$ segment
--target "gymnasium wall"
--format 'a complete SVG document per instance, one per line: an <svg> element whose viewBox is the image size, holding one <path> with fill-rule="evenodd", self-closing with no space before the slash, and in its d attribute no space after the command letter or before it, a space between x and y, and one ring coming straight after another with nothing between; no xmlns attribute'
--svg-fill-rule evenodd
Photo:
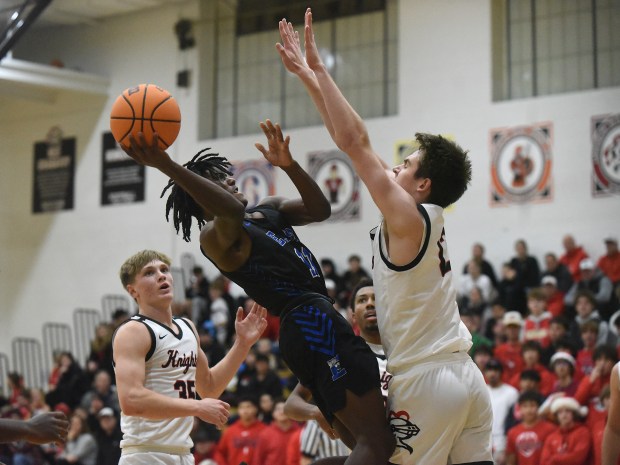
<svg viewBox="0 0 620 465"><path fill-rule="evenodd" d="M142 82L154 82L171 91L182 106L183 122L179 138L168 152L183 163L200 148L209 146L237 161L259 157L253 145L263 134L211 141L197 141L197 87L195 80L189 89L175 88L176 72L187 64L195 75L198 71L196 49L180 53L172 27L180 17L195 18L199 10L197 0L183 4L110 20L92 25L38 30L23 37L13 57L45 64L60 58L68 68L107 77L110 81L109 98L60 91L52 103L3 98L0 113L0 251L0 352L10 353L10 340L16 336L41 337L41 325L46 321L70 323L74 308L100 308L102 294L123 292L117 273L122 260L142 248L156 248L178 260L183 252L192 252L212 277L216 271L198 253L198 245L185 243L164 220L164 202L158 195L167 180L155 170L147 169L145 203L100 207L101 136L108 128L108 113L115 98L124 88ZM450 134L471 153L474 167L473 183L467 193L446 216L446 229L453 270L461 270L475 241L485 243L488 257L499 271L500 263L512 256L514 240L524 237L530 245L531 253L540 258L548 251L562 253L561 236L570 232L597 259L604 251L602 238L611 233L620 235L620 196L593 199L591 192L590 116L620 111L620 87L498 103L491 102L490 0L400 0L399 115L367 122L374 148L392 164L395 141L410 138L416 130ZM490 170L489 129L546 122L553 122L553 201L496 208L490 206ZM52 214L32 214L33 143L44 140L50 126L61 126L66 136L77 137L77 161L74 210ZM297 232L318 257L332 257L343 272L348 254L360 253L365 267L370 268L369 230L378 222L378 211L363 188L361 221L300 227ZM286 131L292 136L292 152L305 167L307 152L335 148L323 126ZM293 187L283 173L276 174L277 194L294 195ZM271 115L256 114L257 122Z"/></svg>

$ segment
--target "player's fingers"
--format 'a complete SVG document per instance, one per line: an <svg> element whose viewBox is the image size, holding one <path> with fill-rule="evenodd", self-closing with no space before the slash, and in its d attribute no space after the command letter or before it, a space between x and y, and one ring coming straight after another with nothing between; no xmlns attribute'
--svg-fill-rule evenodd
<svg viewBox="0 0 620 465"><path fill-rule="evenodd" d="M265 156L266 156L268 152L267 151L263 145L259 143L255 143L255 147Z"/></svg>
<svg viewBox="0 0 620 465"><path fill-rule="evenodd" d="M274 125L270 119L266 119L265 123L270 133L270 137L275 137L276 135L276 131Z"/></svg>
<svg viewBox="0 0 620 465"><path fill-rule="evenodd" d="M159 142L158 144L159 136L157 132L154 132L153 135L151 144L151 148L154 150L158 148Z"/></svg>
<svg viewBox="0 0 620 465"><path fill-rule="evenodd" d="M283 140L283 135L281 127L278 122L275 125L275 130L277 139L279 140Z"/></svg>
<svg viewBox="0 0 620 465"><path fill-rule="evenodd" d="M236 321L241 322L244 318L243 319L244 311L242 307L239 307L237 310L236 317Z"/></svg>
<svg viewBox="0 0 620 465"><path fill-rule="evenodd" d="M284 141L284 144L287 149L290 143L290 136L287 136Z"/></svg>

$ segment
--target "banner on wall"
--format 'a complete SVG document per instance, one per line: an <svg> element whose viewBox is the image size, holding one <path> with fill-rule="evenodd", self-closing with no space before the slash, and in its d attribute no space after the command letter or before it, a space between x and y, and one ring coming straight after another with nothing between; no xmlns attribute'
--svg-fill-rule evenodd
<svg viewBox="0 0 620 465"><path fill-rule="evenodd" d="M251 160L247 161L232 162L232 172L235 178L237 186L248 201L247 208L251 208L255 206L264 198L275 194L275 184L274 167L267 160Z"/></svg>
<svg viewBox="0 0 620 465"><path fill-rule="evenodd" d="M595 115L591 119L592 161L593 166L592 175L592 193L593 197L605 196L620 193L620 114Z"/></svg>
<svg viewBox="0 0 620 465"><path fill-rule="evenodd" d="M327 222L355 221L360 219L360 194L359 190L360 180L354 169L351 161L346 154L338 150L312 152L308 154L308 172L325 194L331 205L332 213Z"/></svg>
<svg viewBox="0 0 620 465"><path fill-rule="evenodd" d="M119 204L141 202L145 200L145 167L138 164L122 150L110 132L105 132L102 137L101 178L101 205Z"/></svg>
<svg viewBox="0 0 620 465"><path fill-rule="evenodd" d="M45 142L36 142L34 146L33 183L33 200L32 209L33 213L53 212L73 209L74 202L75 160L76 138L63 138L62 130L58 127L52 127L49 131Z"/></svg>
<svg viewBox="0 0 620 465"><path fill-rule="evenodd" d="M553 131L552 123L548 122L531 125L506 128L490 129L491 176L491 206L501 206L510 204L548 201L552 201L552 179L551 175L552 161L551 152Z"/></svg>

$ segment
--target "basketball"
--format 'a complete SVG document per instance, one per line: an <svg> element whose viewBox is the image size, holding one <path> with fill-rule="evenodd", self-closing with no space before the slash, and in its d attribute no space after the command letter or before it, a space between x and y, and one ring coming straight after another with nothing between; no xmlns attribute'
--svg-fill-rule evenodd
<svg viewBox="0 0 620 465"><path fill-rule="evenodd" d="M130 147L129 135L133 134L135 138L138 132L142 132L149 143L152 139L153 133L157 132L159 137L159 146L164 150L172 144L178 135L180 128L181 116L178 104L168 91L153 84L142 84L124 90L114 103L111 110L110 119L110 127L115 140L124 147Z"/></svg>

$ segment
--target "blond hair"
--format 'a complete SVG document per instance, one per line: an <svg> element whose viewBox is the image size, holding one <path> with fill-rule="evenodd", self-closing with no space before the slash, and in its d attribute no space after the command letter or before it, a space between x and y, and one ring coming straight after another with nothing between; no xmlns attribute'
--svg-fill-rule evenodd
<svg viewBox="0 0 620 465"><path fill-rule="evenodd" d="M119 274L122 285L126 289L128 284L132 284L136 276L145 265L155 260L160 260L170 267L171 260L167 255L153 250L142 250L127 259L120 268Z"/></svg>

